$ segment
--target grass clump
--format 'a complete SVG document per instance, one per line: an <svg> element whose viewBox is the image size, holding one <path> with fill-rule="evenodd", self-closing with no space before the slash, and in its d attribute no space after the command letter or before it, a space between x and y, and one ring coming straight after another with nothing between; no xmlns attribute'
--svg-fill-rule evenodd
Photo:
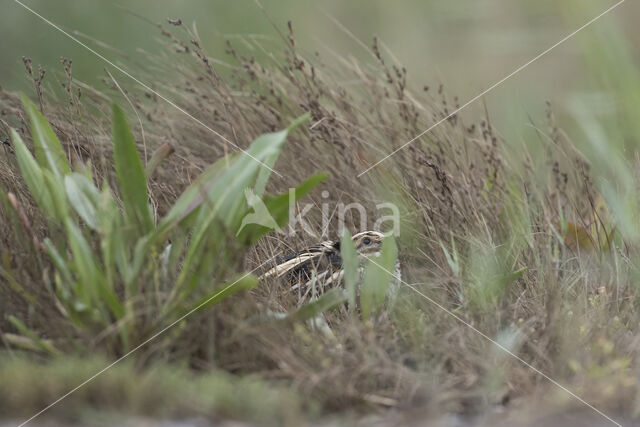
<svg viewBox="0 0 640 427"><path fill-rule="evenodd" d="M138 155L134 139L122 110L114 105L112 130L114 161L122 211L109 186L105 184L101 190L94 184L91 167L84 167L83 172L72 172L60 143L46 120L31 101L23 96L23 104L30 117L35 154L33 158L18 133L12 129L11 135L19 169L51 232L41 243L25 217L19 218L22 209L13 192L5 195L5 209L14 215L14 223L23 220L22 229L31 234L32 250L46 253L54 270L45 280L51 287L54 305L72 328L91 340L100 335L100 348L114 355L126 354L162 325L182 320L184 315L210 306L239 291L254 288L258 279L247 272L218 287L211 287L212 282L224 280L236 273L234 253L267 231L253 224L240 230L240 221L247 210L243 197L245 189L254 187L261 196L271 170L261 164L275 160L290 129L262 136L245 152L231 159L223 159L210 166L178 199L166 215L156 223L148 202L146 173ZM16 317L10 321L36 346L53 354L60 354L53 344L45 344ZM272 210L278 210L277 204L287 202L276 198L268 202ZM231 240L226 236L236 230L240 238ZM286 220L287 212L281 210L279 221ZM62 339L63 346L74 340ZM15 282L23 294L28 292Z"/></svg>

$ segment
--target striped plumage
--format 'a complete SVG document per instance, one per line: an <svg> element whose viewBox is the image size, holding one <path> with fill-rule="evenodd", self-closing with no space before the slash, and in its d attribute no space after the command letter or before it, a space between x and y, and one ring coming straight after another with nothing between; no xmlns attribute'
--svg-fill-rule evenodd
<svg viewBox="0 0 640 427"><path fill-rule="evenodd" d="M276 265L264 273L260 279L264 279L277 277L284 278L291 286L291 291L297 293L300 302L311 299L336 286L341 286L343 273L342 266L342 259L340 255L340 241L326 241L304 250L281 257L275 259ZM354 245L361 261L361 271L368 257L379 256L384 235L375 231L365 231L352 236ZM399 265L397 265L395 274L399 277Z"/></svg>

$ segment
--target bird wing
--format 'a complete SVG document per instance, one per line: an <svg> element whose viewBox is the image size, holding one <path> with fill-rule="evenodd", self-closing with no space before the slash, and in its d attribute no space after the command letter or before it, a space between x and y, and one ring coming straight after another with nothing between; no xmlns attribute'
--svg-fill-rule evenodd
<svg viewBox="0 0 640 427"><path fill-rule="evenodd" d="M278 263L277 265L266 272L261 276L261 279L271 277L281 277L287 273L302 265L310 262L314 259L318 258L322 253L304 251L293 255L282 262Z"/></svg>
<svg viewBox="0 0 640 427"><path fill-rule="evenodd" d="M292 276L305 276L310 277L315 270L322 270L328 266L337 266L341 265L341 259L339 253L336 251L334 242L326 241L314 246L312 246L302 251L290 254L284 257L276 258L277 265L265 272L260 279L271 277L282 277L288 274Z"/></svg>

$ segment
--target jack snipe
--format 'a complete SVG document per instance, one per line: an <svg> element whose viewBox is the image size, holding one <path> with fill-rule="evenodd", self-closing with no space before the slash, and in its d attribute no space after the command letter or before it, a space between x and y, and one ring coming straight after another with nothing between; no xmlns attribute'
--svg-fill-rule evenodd
<svg viewBox="0 0 640 427"><path fill-rule="evenodd" d="M342 285L343 272L340 251L340 241L326 241L304 250L281 257L275 259L276 265L267 271L261 276L262 280L275 277L287 279L291 286L291 291L296 292L300 301L311 299L331 288ZM352 236L354 245L361 261L361 272L367 257L379 257L384 234L375 231L365 231ZM396 264L396 270L394 274L399 278L399 264Z"/></svg>

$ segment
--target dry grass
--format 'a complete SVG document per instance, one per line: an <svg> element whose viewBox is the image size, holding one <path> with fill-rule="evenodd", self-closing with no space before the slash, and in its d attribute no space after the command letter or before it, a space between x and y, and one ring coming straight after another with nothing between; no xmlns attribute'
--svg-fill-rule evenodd
<svg viewBox="0 0 640 427"><path fill-rule="evenodd" d="M187 360L193 369L226 371L286 383L300 395L320 404L324 413L397 409L469 413L541 399L552 405L580 407L579 403L475 332L473 326L603 410L633 414L638 410L638 360L637 276L632 261L636 250L619 236L611 250L588 249L564 243L562 225L567 220L585 225L596 215L604 228L611 226L592 181L589 164L555 122L550 106L547 124L535 125L544 155L534 156L502 139L487 117L475 122L456 115L361 178L358 173L454 110L459 102L442 87L411 89L406 70L389 59L374 39L371 62L362 65L349 58L299 53L291 27L279 43L246 37L242 49L230 44L225 60L209 58L192 31L180 25L161 30L168 46L165 53L137 57L143 68L135 73L198 119L243 149L261 133L285 127L293 118L310 111L312 118L306 129L291 136L275 168L281 175L270 182L273 191L285 191L314 172L329 171L332 179L308 197L317 207L306 216L318 236L322 236L321 204L360 202L374 215L376 202L393 201L402 208L402 227L399 245L405 280L469 324L465 325L406 286L387 318L376 325L350 318L334 319L334 336L325 336L301 324L285 324L258 317L268 309L290 309L281 299L282 283L267 283L252 293L237 297L199 316L164 360ZM100 177L113 181L109 140L109 101L133 104L143 126L131 119L142 151L146 156L168 142L177 150L153 178L150 187L154 206L160 215L205 165L236 149L140 86L118 79L128 101L109 75L102 89L91 88L73 79L69 61L58 78L70 89L58 98L35 81L43 108L73 161L90 161ZM18 224L0 224L2 244L2 331L10 330L5 315L16 314L42 334L62 339L66 327L57 314L41 271L51 268L43 257L34 257L23 244L30 239ZM10 145L4 145L0 161L0 186L18 196L37 236L52 232L34 208L17 172ZM243 259L248 270L280 252L298 249L315 240L300 232L293 238L270 235ZM14 94L1 92L3 138L11 125L29 139L24 115ZM33 295L36 304L10 290L7 271ZM75 352L101 351L100 342L80 342ZM327 237L337 237L334 220Z"/></svg>

